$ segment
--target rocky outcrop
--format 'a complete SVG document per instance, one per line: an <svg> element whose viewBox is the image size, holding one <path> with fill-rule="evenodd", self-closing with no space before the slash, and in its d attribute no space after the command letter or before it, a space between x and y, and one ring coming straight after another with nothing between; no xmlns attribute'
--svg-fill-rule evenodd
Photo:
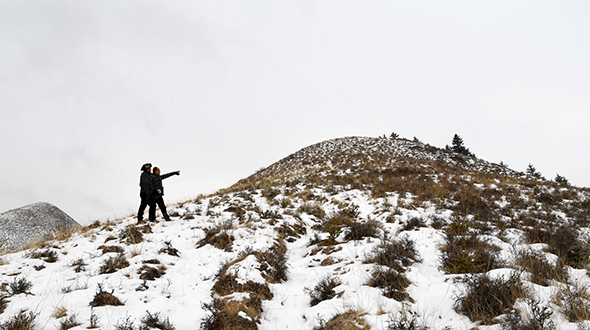
<svg viewBox="0 0 590 330"><path fill-rule="evenodd" d="M0 252L8 252L20 250L39 242L47 239L51 239L61 235L66 235L82 226L59 208L49 203L42 202L32 204L0 214Z"/></svg>

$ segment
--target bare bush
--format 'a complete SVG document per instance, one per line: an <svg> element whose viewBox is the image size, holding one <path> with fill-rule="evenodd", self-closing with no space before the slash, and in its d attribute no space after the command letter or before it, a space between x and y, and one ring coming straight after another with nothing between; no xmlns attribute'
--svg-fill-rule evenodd
<svg viewBox="0 0 590 330"><path fill-rule="evenodd" d="M517 274L513 274L507 277L492 278L488 275L483 274L466 276L464 280L464 294L456 299L455 309L460 313L466 315L473 321L477 321L481 320L484 324L491 324L494 318L511 311L517 298L526 298L527 294Z"/></svg>
<svg viewBox="0 0 590 330"><path fill-rule="evenodd" d="M152 329L169 330L175 330L175 327L171 323L168 318L164 319L159 312L153 314L146 310L146 315L142 318L140 323L139 330L148 330Z"/></svg>
<svg viewBox="0 0 590 330"><path fill-rule="evenodd" d="M114 291L108 292L103 289L102 284L98 284L97 291L93 299L89 304L92 307L97 307L110 305L111 306L122 306L124 305L118 298L113 295Z"/></svg>
<svg viewBox="0 0 590 330"><path fill-rule="evenodd" d="M394 269L385 267L374 267L367 285L374 287L380 288L384 296L394 299L401 302L406 300L412 302L413 302L412 298L407 294L406 289L411 283L404 274Z"/></svg>
<svg viewBox="0 0 590 330"><path fill-rule="evenodd" d="M37 315L30 311L21 310L18 314L14 315L4 322L0 324L0 329L5 330L34 330L36 327L36 323Z"/></svg>
<svg viewBox="0 0 590 330"><path fill-rule="evenodd" d="M370 326L365 323L364 317L364 313L356 310L350 310L346 312L334 315L331 319L326 322L322 320L319 325L313 328L313 330L369 330Z"/></svg>
<svg viewBox="0 0 590 330"><path fill-rule="evenodd" d="M314 306L323 301L328 300L333 298L337 295L334 288L342 284L338 278L330 276L326 276L319 281L313 289L305 288L305 290L311 299L310 305Z"/></svg>
<svg viewBox="0 0 590 330"><path fill-rule="evenodd" d="M33 284L24 277L16 277L9 285L10 292L12 295L21 294L30 294L30 290L32 289Z"/></svg>
<svg viewBox="0 0 590 330"><path fill-rule="evenodd" d="M99 274L106 274L113 273L121 269L125 268L129 266L129 263L123 254L119 254L115 256L111 256L107 259L105 259L99 269Z"/></svg>

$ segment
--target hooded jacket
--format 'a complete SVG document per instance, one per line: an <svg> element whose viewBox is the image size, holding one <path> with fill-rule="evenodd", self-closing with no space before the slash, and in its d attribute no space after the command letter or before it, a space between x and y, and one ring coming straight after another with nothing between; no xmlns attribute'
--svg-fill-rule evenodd
<svg viewBox="0 0 590 330"><path fill-rule="evenodd" d="M152 174L146 171L143 171L140 177L140 186L141 190L140 191L140 195L151 195L153 192L154 188Z"/></svg>

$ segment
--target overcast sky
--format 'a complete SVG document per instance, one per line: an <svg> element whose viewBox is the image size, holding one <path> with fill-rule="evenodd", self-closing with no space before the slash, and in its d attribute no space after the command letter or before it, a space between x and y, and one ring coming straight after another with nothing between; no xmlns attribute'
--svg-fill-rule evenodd
<svg viewBox="0 0 590 330"><path fill-rule="evenodd" d="M166 1L0 0L0 81L1 141L0 212L40 201L51 202L82 223L132 214L138 207L140 165L149 161L165 172L181 169L181 176L164 180L169 204L223 188L304 147L327 139L348 136L378 136L395 132L442 148L457 132L478 157L523 171L530 162L549 179L560 173L577 186L590 186L590 1L560 1Z"/></svg>

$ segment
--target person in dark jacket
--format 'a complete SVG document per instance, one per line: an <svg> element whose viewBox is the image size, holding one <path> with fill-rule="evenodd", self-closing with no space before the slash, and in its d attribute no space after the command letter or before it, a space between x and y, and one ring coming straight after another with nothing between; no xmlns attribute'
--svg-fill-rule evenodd
<svg viewBox="0 0 590 330"><path fill-rule="evenodd" d="M160 175L160 170L158 167L154 167L152 176L153 184L153 192L154 202L160 209L165 220L170 222L170 218L167 212L165 204L163 200L164 190L162 183L162 179L163 180L173 175L180 175L180 171L171 172L166 174Z"/></svg>
<svg viewBox="0 0 590 330"><path fill-rule="evenodd" d="M138 212L137 218L139 223L143 223L143 214L147 206L149 206L149 212L148 219L151 221L155 221L156 206L153 198L154 186L153 179L151 171L152 166L150 163L146 163L141 167L142 173L140 177L140 196L141 200L140 205Z"/></svg>

